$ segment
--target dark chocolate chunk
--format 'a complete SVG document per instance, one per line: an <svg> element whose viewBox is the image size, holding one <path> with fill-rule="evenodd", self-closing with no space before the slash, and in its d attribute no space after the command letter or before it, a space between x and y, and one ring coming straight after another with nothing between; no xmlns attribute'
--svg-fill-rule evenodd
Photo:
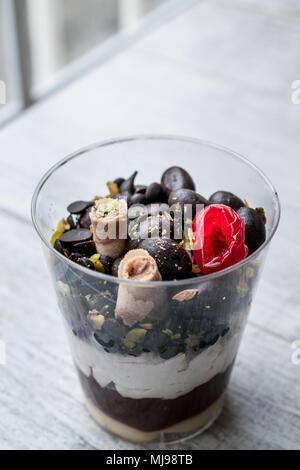
<svg viewBox="0 0 300 470"><path fill-rule="evenodd" d="M110 256L101 255L99 259L99 260L103 266L106 274L111 274L111 272L112 266L115 260L114 259L109 257Z"/></svg>
<svg viewBox="0 0 300 470"><path fill-rule="evenodd" d="M57 239L54 244L54 249L58 251L60 253L64 255L65 255L62 243L61 242L59 239Z"/></svg>
<svg viewBox="0 0 300 470"><path fill-rule="evenodd" d="M197 206L203 206L200 209L204 206L208 205L208 201L205 198L194 191L189 189L180 189L170 193L168 201L169 206L177 205L181 208L183 216L187 217L188 216L193 220L196 214L197 210Z"/></svg>
<svg viewBox="0 0 300 470"><path fill-rule="evenodd" d="M192 262L186 250L173 240L165 239L145 239L139 244L139 248L144 249L155 259L158 266L158 268L163 280L184 279L189 277L192 267Z"/></svg>
<svg viewBox="0 0 300 470"><path fill-rule="evenodd" d="M128 231L129 237L132 241L137 240L141 241L142 240L150 238L154 239L161 238L173 238L174 234L174 225L173 220L169 214L165 213L161 215L147 216L147 215L138 217L138 218L130 222Z"/></svg>
<svg viewBox="0 0 300 470"><path fill-rule="evenodd" d="M195 190L195 185L193 180L187 171L182 168L178 167L171 167L165 171L162 177L161 182L163 187L165 191L168 195L173 191L184 188L187 189Z"/></svg>
<svg viewBox="0 0 300 470"><path fill-rule="evenodd" d="M145 194L147 189L147 186L145 185L136 185L135 189L135 193L138 194Z"/></svg>
<svg viewBox="0 0 300 470"><path fill-rule="evenodd" d="M77 264L89 269L94 270L94 265L88 258L84 257L79 253L72 253L69 257L69 259Z"/></svg>
<svg viewBox="0 0 300 470"><path fill-rule="evenodd" d="M160 352L164 351L171 339L168 335L160 331L151 330L149 331L148 331L142 344L143 350L145 352L149 352L151 351L156 352Z"/></svg>
<svg viewBox="0 0 300 470"><path fill-rule="evenodd" d="M132 195L130 199L130 204L132 205L136 204L140 204L145 205L147 203L147 199L145 195L141 193L136 193Z"/></svg>
<svg viewBox="0 0 300 470"><path fill-rule="evenodd" d="M147 210L147 214L152 216L155 215L161 215L166 214L164 213L170 214L170 209L167 203L154 203L152 204L147 204L146 208Z"/></svg>
<svg viewBox="0 0 300 470"><path fill-rule="evenodd" d="M107 290L108 291L106 291L89 296L87 302L89 311L96 310L101 314L105 316L105 317L114 315L114 313L116 302L111 292Z"/></svg>
<svg viewBox="0 0 300 470"><path fill-rule="evenodd" d="M129 220L133 220L141 216L148 214L148 212L147 207L142 204L133 204L128 210L128 216ZM144 197L143 194L142 196Z"/></svg>
<svg viewBox="0 0 300 470"><path fill-rule="evenodd" d="M59 239L63 245L74 245L74 244L83 242L91 240L93 235L91 231L88 229L74 229L63 233L59 238Z"/></svg>
<svg viewBox="0 0 300 470"><path fill-rule="evenodd" d="M122 256L120 257L115 260L114 261L112 266L111 273L114 277L118 277L118 270L121 262L124 257L125 256Z"/></svg>
<svg viewBox="0 0 300 470"><path fill-rule="evenodd" d="M241 207L237 212L239 216L243 219L245 226L245 231L246 233L245 238L245 242L249 249L249 255L253 253L263 244L266 239L266 230L265 225L263 219L260 214L258 214L256 210L252 209L253 208Z"/></svg>
<svg viewBox="0 0 300 470"><path fill-rule="evenodd" d="M175 342L171 342L165 349L165 350L160 353L161 358L165 359L166 360L176 356L180 351L181 353L181 349L179 344Z"/></svg>
<svg viewBox="0 0 300 470"><path fill-rule="evenodd" d="M89 229L91 225L90 213L92 208L93 207L90 207L84 211L80 217L78 221L80 228L82 228Z"/></svg>
<svg viewBox="0 0 300 470"><path fill-rule="evenodd" d="M68 216L67 219L67 224L71 225L70 226L70 229L75 229L76 227L76 225L73 217L72 214Z"/></svg>
<svg viewBox="0 0 300 470"><path fill-rule="evenodd" d="M92 241L88 241L86 242L82 242L74 244L72 249L77 253L80 253L81 255L89 258L90 257L97 252L96 247L96 246L94 242Z"/></svg>
<svg viewBox="0 0 300 470"><path fill-rule="evenodd" d="M118 178L114 180L114 182L120 189L121 185L125 182L125 179L123 178Z"/></svg>
<svg viewBox="0 0 300 470"><path fill-rule="evenodd" d="M81 257L81 258L77 260L77 264L78 264L86 268L93 270L95 270L94 265L94 263L87 258L85 257Z"/></svg>
<svg viewBox="0 0 300 470"><path fill-rule="evenodd" d="M114 341L110 336L110 335L102 331L101 331L94 333L94 336L96 340L99 344L105 348L112 348L114 345Z"/></svg>
<svg viewBox="0 0 300 470"><path fill-rule="evenodd" d="M80 214L93 205L93 202L89 201L76 201L69 205L67 209L71 214L78 215Z"/></svg>
<svg viewBox="0 0 300 470"><path fill-rule="evenodd" d="M209 204L223 204L230 207L234 210L236 211L240 208L245 206L243 201L235 195L233 193L225 191L218 191L216 192L210 196L209 200Z"/></svg>
<svg viewBox="0 0 300 470"><path fill-rule="evenodd" d="M133 175L127 180L122 183L120 187L120 191L121 193L128 192L129 194L133 194L135 191L135 187L134 182L136 177L138 173L136 170Z"/></svg>
<svg viewBox="0 0 300 470"><path fill-rule="evenodd" d="M157 183L153 183L148 186L148 187L145 195L148 202L149 203L162 203L167 201L167 196L161 184Z"/></svg>

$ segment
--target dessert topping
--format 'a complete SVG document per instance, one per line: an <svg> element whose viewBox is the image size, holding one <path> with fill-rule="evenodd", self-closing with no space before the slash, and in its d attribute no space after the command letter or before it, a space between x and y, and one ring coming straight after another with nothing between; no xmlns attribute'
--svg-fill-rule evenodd
<svg viewBox="0 0 300 470"><path fill-rule="evenodd" d="M187 171L182 168L174 166L170 168L165 171L162 177L161 182L163 187L165 191L168 195L173 191L184 188L187 189L195 190L195 185L192 178Z"/></svg>
<svg viewBox="0 0 300 470"><path fill-rule="evenodd" d="M67 209L70 214L78 215L80 214L93 205L93 202L89 201L76 201L69 205Z"/></svg>
<svg viewBox="0 0 300 470"><path fill-rule="evenodd" d="M196 216L193 223L193 232L194 236L193 251L194 257L199 267L204 274L208 274L219 271L243 260L248 255L248 249L245 243L245 226L243 221L235 211L229 207L224 205L211 205L200 211Z"/></svg>

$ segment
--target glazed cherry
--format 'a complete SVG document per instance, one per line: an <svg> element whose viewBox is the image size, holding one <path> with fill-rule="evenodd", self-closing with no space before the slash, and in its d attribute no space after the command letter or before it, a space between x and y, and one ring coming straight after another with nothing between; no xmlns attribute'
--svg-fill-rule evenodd
<svg viewBox="0 0 300 470"><path fill-rule="evenodd" d="M204 274L210 274L216 272L233 265L244 259L248 254L248 249L245 243L245 226L243 221L235 211L228 206L216 204L207 207L198 212L193 222L193 252L196 263Z"/></svg>

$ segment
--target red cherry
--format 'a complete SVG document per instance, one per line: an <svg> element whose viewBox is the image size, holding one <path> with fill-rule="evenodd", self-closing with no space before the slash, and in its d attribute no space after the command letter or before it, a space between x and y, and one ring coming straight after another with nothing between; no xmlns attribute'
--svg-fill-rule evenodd
<svg viewBox="0 0 300 470"><path fill-rule="evenodd" d="M233 265L244 259L248 254L248 248L245 244L245 226L243 221L233 209L227 206L215 204L207 207L198 212L193 222L193 247L194 259L201 270L204 274L208 274L216 272Z"/></svg>

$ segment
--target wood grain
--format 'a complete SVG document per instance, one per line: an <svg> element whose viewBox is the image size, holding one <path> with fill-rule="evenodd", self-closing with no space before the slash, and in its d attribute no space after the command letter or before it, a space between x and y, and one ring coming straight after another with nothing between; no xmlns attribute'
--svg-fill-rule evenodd
<svg viewBox="0 0 300 470"><path fill-rule="evenodd" d="M300 302L299 185L300 107L291 104L291 82L299 77L300 6L296 0L257 1L213 0L204 1L160 28L134 46L106 63L46 101L39 103L0 132L0 240L2 248L0 278L0 339L7 343L7 367L0 366L0 449L131 449L135 447L111 437L97 427L87 414L67 346L54 294L42 256L39 242L30 223L30 200L35 186L42 173L63 156L86 144L118 135L156 132L196 136L228 146L246 155L265 171L277 187L282 201L283 213L280 229L273 242L229 389L224 413L213 427L202 436L182 445L181 449L300 449L300 369L291 362L291 342L300 338Z"/></svg>

